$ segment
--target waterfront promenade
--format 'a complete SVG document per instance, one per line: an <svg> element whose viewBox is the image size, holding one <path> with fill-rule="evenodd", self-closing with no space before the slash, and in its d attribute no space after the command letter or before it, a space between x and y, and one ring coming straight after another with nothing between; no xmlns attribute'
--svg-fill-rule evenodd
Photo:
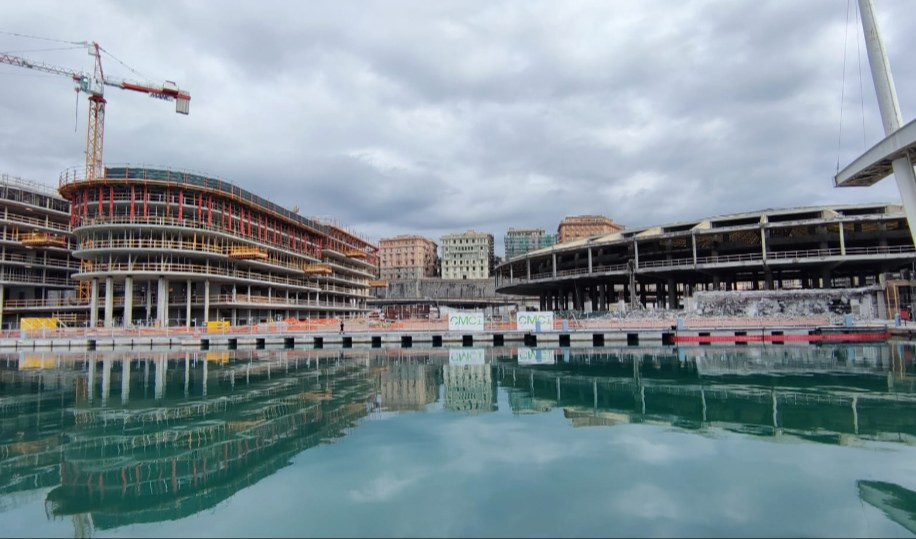
<svg viewBox="0 0 916 539"><path fill-rule="evenodd" d="M127 349L162 347L204 350L215 349L262 348L280 346L287 348L359 347L466 346L500 346L512 343L530 346L602 346L614 344L638 345L642 344L669 345L680 344L822 342L882 341L891 337L888 323L876 321L845 325L836 324L826 315L787 317L710 317L665 315L654 318L627 318L555 319L551 327L532 330L519 329L514 321L488 321L482 331L450 331L447 319L429 321L425 320L379 321L364 318L344 320L344 331L340 332L340 320L334 318L214 328L196 327L66 328L7 331L0 335L0 350Z"/></svg>

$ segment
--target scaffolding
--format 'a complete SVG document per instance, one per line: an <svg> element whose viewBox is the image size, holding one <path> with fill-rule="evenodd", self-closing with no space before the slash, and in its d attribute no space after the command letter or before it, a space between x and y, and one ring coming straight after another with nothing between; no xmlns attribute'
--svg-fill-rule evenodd
<svg viewBox="0 0 916 539"><path fill-rule="evenodd" d="M327 264L305 264L302 269L306 274L317 275L330 275L333 273L331 267Z"/></svg>
<svg viewBox="0 0 916 539"><path fill-rule="evenodd" d="M250 246L233 246L228 249L228 256L233 259L240 260L264 260L268 259L268 254L266 250L258 247Z"/></svg>
<svg viewBox="0 0 916 539"><path fill-rule="evenodd" d="M68 248L68 242L66 238L61 236L44 232L32 232L28 233L19 234L19 240L25 247L51 247Z"/></svg>

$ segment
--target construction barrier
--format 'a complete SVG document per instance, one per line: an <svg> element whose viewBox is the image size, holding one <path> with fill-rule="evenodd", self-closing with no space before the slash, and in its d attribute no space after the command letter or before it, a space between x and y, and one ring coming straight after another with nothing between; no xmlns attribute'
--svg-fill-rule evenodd
<svg viewBox="0 0 916 539"><path fill-rule="evenodd" d="M224 333L229 331L230 327L230 321L208 321L206 327L207 329L207 333Z"/></svg>
<svg viewBox="0 0 916 539"><path fill-rule="evenodd" d="M20 329L26 331L42 329L55 329L59 327L59 322L58 318L30 318L22 318L20 322Z"/></svg>

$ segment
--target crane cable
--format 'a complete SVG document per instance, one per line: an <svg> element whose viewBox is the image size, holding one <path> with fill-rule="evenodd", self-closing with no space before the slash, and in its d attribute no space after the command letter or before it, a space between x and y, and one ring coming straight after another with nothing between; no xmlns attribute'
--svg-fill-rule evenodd
<svg viewBox="0 0 916 539"><path fill-rule="evenodd" d="M46 41L69 44L75 46L65 48L37 50L31 51L17 51L20 52L38 52L58 50L64 50L75 49L80 47L84 47L90 43L86 41L78 42L25 34L0 30L0 34ZM128 65L105 49L99 46L99 50L103 52L142 79L147 80L152 80ZM15 51L10 51L6 53L17 52Z"/></svg>
<svg viewBox="0 0 916 539"><path fill-rule="evenodd" d="M851 0L847 0L846 21L844 35L843 60L842 80L841 91L838 140L837 147L836 172L838 175L840 167L840 160L842 135L843 121L843 116L845 97L846 64L848 41L849 17L849 13L851 4Z"/></svg>
<svg viewBox="0 0 916 539"><path fill-rule="evenodd" d="M859 77L861 113L863 144L863 151L866 147L866 131L864 107L864 96L862 70L862 63L861 42L858 38L858 28L862 28L860 18L859 7L857 2L856 7L856 19L857 37L856 41L857 45L857 57ZM863 28L863 41L865 37Z"/></svg>
<svg viewBox="0 0 916 539"><path fill-rule="evenodd" d="M0 34L10 35L12 36L28 38L61 43L65 43L73 45L83 45L85 42L80 42L64 40L43 37L11 32L0 30Z"/></svg>
<svg viewBox="0 0 916 539"><path fill-rule="evenodd" d="M847 62L848 34L851 4L852 0L847 0L846 24L844 35L844 49L841 96L840 110L839 129L837 151L836 173L838 174L840 169L840 161L842 140L843 116L845 101L846 67ZM858 28L860 25L860 15L857 3L855 7L856 23L856 29L857 58L860 92L860 102L862 126L863 146L864 150L867 143L864 104L864 94L862 73L861 46L858 37Z"/></svg>
<svg viewBox="0 0 916 539"><path fill-rule="evenodd" d="M12 50L2 51L2 54L20 54L24 53L45 52L55 51L72 50L82 48L82 44L81 46L61 47L38 49L28 49Z"/></svg>
<svg viewBox="0 0 916 539"><path fill-rule="evenodd" d="M116 57L108 51L100 46L99 45L99 50L103 52L110 57L116 61L143 80L153 80L145 75L134 69Z"/></svg>

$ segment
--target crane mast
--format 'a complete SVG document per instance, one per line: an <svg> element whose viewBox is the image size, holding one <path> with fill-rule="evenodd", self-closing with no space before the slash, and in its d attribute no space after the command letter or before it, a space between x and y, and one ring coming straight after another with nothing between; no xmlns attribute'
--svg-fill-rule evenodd
<svg viewBox="0 0 916 539"><path fill-rule="evenodd" d="M144 93L157 98L176 101L176 112L187 115L189 111L190 94L179 89L173 81L166 81L163 85L157 86L120 79L109 78L104 75L101 59L101 49L97 42L82 42L88 49L89 54L94 57L94 69L91 75L80 71L33 61L14 55L0 54L0 63L31 69L47 73L68 76L75 82L77 92L87 92L89 103L89 113L86 142L85 179L89 180L104 177L103 159L105 106L104 87L109 86Z"/></svg>

